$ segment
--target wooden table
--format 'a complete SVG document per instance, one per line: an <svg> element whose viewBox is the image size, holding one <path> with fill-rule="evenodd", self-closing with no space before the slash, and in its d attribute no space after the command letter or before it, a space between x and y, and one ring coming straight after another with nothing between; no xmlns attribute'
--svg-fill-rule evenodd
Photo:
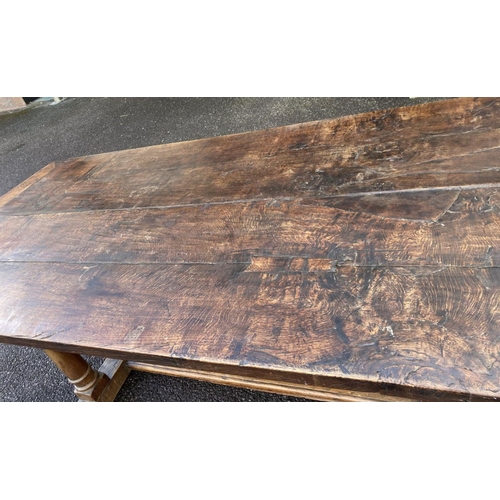
<svg viewBox="0 0 500 500"><path fill-rule="evenodd" d="M459 99L261 131L89 156L50 164L0 199L0 341L44 349L74 384L80 399L112 401L131 368L323 400L492 400L500 396L500 100ZM79 354L108 357L100 372L94 371Z"/></svg>

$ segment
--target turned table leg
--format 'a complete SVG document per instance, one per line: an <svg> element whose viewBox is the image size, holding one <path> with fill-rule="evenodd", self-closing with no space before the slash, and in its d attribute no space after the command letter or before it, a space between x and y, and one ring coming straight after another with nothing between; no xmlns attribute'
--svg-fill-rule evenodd
<svg viewBox="0 0 500 500"><path fill-rule="evenodd" d="M113 401L128 375L130 370L126 362L117 360L106 359L101 367L99 371L92 368L87 361L78 354L68 353L50 350L43 350L74 386L74 393L81 400L98 402Z"/></svg>

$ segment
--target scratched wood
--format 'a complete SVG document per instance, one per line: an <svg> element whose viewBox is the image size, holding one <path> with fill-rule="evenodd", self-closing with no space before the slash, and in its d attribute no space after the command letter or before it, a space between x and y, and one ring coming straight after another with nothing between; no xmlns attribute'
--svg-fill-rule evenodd
<svg viewBox="0 0 500 500"><path fill-rule="evenodd" d="M14 214L138 207L200 204L248 199L313 198L368 192L403 190L434 187L443 188L498 183L497 149L500 143L500 101L492 99L444 101L406 108L241 134L97 155L60 162L38 182L34 183L13 199L6 199L2 213Z"/></svg>
<svg viewBox="0 0 500 500"><path fill-rule="evenodd" d="M249 133L91 156L55 163L0 199L0 342L118 358L213 374L214 381L226 374L239 385L244 380L268 380L262 389L281 383L348 392L353 399L367 393L413 399L493 399L500 396L500 101L493 99L459 99Z"/></svg>
<svg viewBox="0 0 500 500"><path fill-rule="evenodd" d="M10 261L96 263L206 263L225 262L248 263L265 256L298 257L293 266L302 261L313 271L312 259L328 259L327 268L350 263L355 265L488 266L500 266L500 249L498 245L500 190L492 187L472 190L429 191L344 198L326 204L319 200L269 202L259 201L231 204L153 209L79 212L21 216L0 216L0 233L9 236L0 240L0 261Z"/></svg>

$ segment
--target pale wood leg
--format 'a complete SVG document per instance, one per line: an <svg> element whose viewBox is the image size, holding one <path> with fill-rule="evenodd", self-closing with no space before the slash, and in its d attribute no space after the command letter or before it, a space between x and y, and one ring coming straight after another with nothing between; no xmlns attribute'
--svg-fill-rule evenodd
<svg viewBox="0 0 500 500"><path fill-rule="evenodd" d="M109 402L113 401L127 378L131 370L127 362L120 360L106 359L101 366L99 371L108 377L109 381L98 399L99 402Z"/></svg>
<svg viewBox="0 0 500 500"><path fill-rule="evenodd" d="M126 362L122 361L106 359L99 371L94 370L79 354L67 353L50 350L43 350L74 386L74 393L80 400L98 402L113 401L128 375L130 370Z"/></svg>

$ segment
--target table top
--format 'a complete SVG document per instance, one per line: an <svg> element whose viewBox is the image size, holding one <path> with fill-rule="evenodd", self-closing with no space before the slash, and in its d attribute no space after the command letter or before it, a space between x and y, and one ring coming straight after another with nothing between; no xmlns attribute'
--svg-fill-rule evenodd
<svg viewBox="0 0 500 500"><path fill-rule="evenodd" d="M464 98L253 132L88 156L52 163L0 199L0 342L97 355L238 373L259 369L290 380L329 381L343 387L386 387L398 393L450 399L498 398L500 385L500 100Z"/></svg>

